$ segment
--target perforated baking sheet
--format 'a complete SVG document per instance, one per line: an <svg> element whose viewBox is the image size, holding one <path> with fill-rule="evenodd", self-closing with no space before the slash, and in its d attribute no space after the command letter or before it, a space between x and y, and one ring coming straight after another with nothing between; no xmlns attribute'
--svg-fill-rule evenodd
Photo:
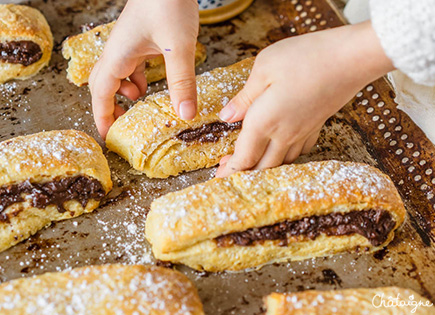
<svg viewBox="0 0 435 315"><path fill-rule="evenodd" d="M339 113L328 121L316 146L309 155L300 158L298 162L329 159L360 161L375 165L392 177L404 200L408 211L407 221L388 248L375 254L363 255L348 253L332 257L268 266L258 271L214 274L198 273L182 266L176 267L191 278L197 286L207 314L262 314L262 297L272 292L296 291L310 289L331 289L396 285L411 288L435 302L435 261L434 236L435 200L434 147L405 114L396 109L393 92L385 80L381 79L366 87ZM98 210L75 219L56 223L16 246L0 254L0 281L92 264L115 263L155 263L144 237L144 224L149 205L157 196L212 178L214 169L203 170L164 180L151 180L131 172L127 163L112 153L105 152L111 167L115 188ZM80 26L87 23L98 23L111 21L117 17L125 1L116 0L37 0L24 3L41 10L47 18L55 37L55 51L49 67L31 80L0 85L0 140L46 130L73 128L87 132L103 144L94 127L91 113L90 96L87 87L78 88L67 82L65 70L67 63L61 56L61 42L66 36L80 32ZM341 25L342 21L326 0L257 0L246 12L231 21L201 28L200 41L207 46L208 59L198 72L230 64L256 54L260 49L281 38ZM162 89L165 85L163 81L152 85L151 91ZM119 99L127 107L131 105L127 100Z"/></svg>

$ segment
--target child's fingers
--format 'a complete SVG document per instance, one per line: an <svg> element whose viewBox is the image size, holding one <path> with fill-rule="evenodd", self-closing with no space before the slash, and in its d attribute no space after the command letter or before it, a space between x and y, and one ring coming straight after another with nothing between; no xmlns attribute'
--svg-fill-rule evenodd
<svg viewBox="0 0 435 315"><path fill-rule="evenodd" d="M121 116L126 112L122 107L116 104L115 103L114 116L115 120Z"/></svg>
<svg viewBox="0 0 435 315"><path fill-rule="evenodd" d="M261 95L267 88L266 82L263 76L260 71L256 69L255 65L243 89L223 108L219 114L220 119L227 122L234 122L238 121L243 120L248 109L257 97Z"/></svg>
<svg viewBox="0 0 435 315"><path fill-rule="evenodd" d="M227 163L227 162L231 157L233 155L227 155L222 158L221 159L219 162L220 165Z"/></svg>
<svg viewBox="0 0 435 315"><path fill-rule="evenodd" d="M146 94L147 90L147 80L145 74L145 62L142 62L141 64L137 66L135 70L129 77L130 81L136 85L139 90L140 94L140 96L144 96Z"/></svg>
<svg viewBox="0 0 435 315"><path fill-rule="evenodd" d="M275 167L280 166L283 162L289 149L287 144L284 144L283 142L272 139L269 143L265 152L261 158L261 160L257 163L253 169L263 169Z"/></svg>
<svg viewBox="0 0 435 315"><path fill-rule="evenodd" d="M136 100L141 96L141 92L136 84L127 80L128 79L123 79L125 80L121 80L120 88L116 93L124 96L132 100Z"/></svg>
<svg viewBox="0 0 435 315"><path fill-rule="evenodd" d="M92 105L95 123L100 134L104 139L107 134L108 130L115 120L114 114L115 106L115 95L121 85L121 81L111 75L104 69L104 65L98 64L97 65L96 69L94 69L90 79L89 84L92 96Z"/></svg>
<svg viewBox="0 0 435 315"><path fill-rule="evenodd" d="M284 161L285 164L289 164L295 161L301 154L304 143L305 142L301 141L299 142L298 142L293 145L292 146L287 153L285 158Z"/></svg>
<svg viewBox="0 0 435 315"><path fill-rule="evenodd" d="M250 169L256 165L263 155L269 142L268 136L264 134L264 129L259 126L258 122L249 122L245 121L242 129L236 142L235 148L235 152L227 162L227 163L218 168L216 175L216 177L225 177L239 171Z"/></svg>
<svg viewBox="0 0 435 315"><path fill-rule="evenodd" d="M306 154L310 153L312 147L316 144L317 140L319 137L320 130L317 130L317 131L310 135L307 139L302 149L302 154Z"/></svg>
<svg viewBox="0 0 435 315"><path fill-rule="evenodd" d="M112 99L112 106L104 105L100 105L106 102L103 100L98 100L96 98L92 101L93 105L93 109L94 119L99 133L104 140L110 127L113 123L115 121L114 112L115 105Z"/></svg>
<svg viewBox="0 0 435 315"><path fill-rule="evenodd" d="M186 46L184 45L175 49L163 48L166 67L167 78L170 95L175 111L182 119L191 120L196 116L197 97L196 90L195 67L195 42Z"/></svg>

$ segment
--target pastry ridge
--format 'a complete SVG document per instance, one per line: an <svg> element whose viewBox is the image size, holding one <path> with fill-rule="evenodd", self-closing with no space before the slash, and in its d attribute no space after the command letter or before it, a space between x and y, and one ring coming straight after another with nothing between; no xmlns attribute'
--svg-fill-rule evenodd
<svg viewBox="0 0 435 315"><path fill-rule="evenodd" d="M250 73L254 60L253 58L249 58L227 67L218 68L197 76L198 106L198 115L191 121L186 121L179 118L175 113L167 90L150 95L143 101L136 103L129 111L119 118L115 122L109 130L106 141L107 147L128 161L134 169L143 172L149 177L165 178L183 172L216 165L222 157L233 152L233 146L239 132L238 128L225 133L216 141L205 142L201 143L197 141L187 142L177 139L177 135L186 130L200 128L208 124L222 123L218 116L220 111L243 87Z"/></svg>
<svg viewBox="0 0 435 315"><path fill-rule="evenodd" d="M100 146L94 139L81 131L70 130L44 132L13 138L0 143L0 188L7 188L27 182L38 184L42 184L66 178L83 177L98 181L106 195L111 190L112 184L109 166ZM65 211L59 211L56 205L50 204L41 209L33 206L31 199L26 198L6 206L1 212L3 219L0 219L0 252L14 245L40 230L51 222L75 217L87 212L93 211L99 204L99 200L89 198L85 206L76 200L67 200L64 204Z"/></svg>
<svg viewBox="0 0 435 315"><path fill-rule="evenodd" d="M313 290L291 293L273 293L264 298L265 306L267 310L265 315L301 315L305 314L320 315L326 314L347 315L373 314L386 315L400 315L411 314L415 306L411 305L404 306L386 307L381 304L381 295L388 303L388 297L395 299L399 296L399 301L406 303L412 301L433 304L428 300L412 290L396 287L382 287L378 288L364 288L323 291ZM424 306L420 306L415 309L415 314L426 315L435 314L435 307Z"/></svg>
<svg viewBox="0 0 435 315"><path fill-rule="evenodd" d="M196 289L191 281L180 272L165 268L153 266L133 265L103 265L78 268L68 271L48 273L38 276L13 280L0 285L0 314L6 311L8 315L46 314L55 315L78 314L95 314L108 315L119 314L156 315L203 315L203 308Z"/></svg>
<svg viewBox="0 0 435 315"><path fill-rule="evenodd" d="M53 47L53 37L49 26L45 18L41 12L31 7L23 5L7 4L0 4L0 42L14 41L19 40L26 40L31 41L39 45L42 52L42 57L37 61L27 66L20 64L15 64L4 62L0 60L0 84L13 79L17 79L24 80L36 74L45 66L49 63Z"/></svg>
<svg viewBox="0 0 435 315"><path fill-rule="evenodd" d="M395 230L401 225L405 217L405 209L396 188L388 176L371 166L352 162L325 161L286 165L268 170L239 172L227 178L216 178L158 198L151 205L151 211L147 214L146 236L152 245L153 254L158 259L184 263L196 269L203 269L212 271L227 270L237 270L259 266L275 261L303 259L334 254L344 250L366 247L372 251L380 249L393 239ZM326 215L332 213L346 213L365 209L382 209L389 212L395 222L394 228L388 233L387 238L380 246L372 246L366 238L360 235L332 236L318 237L313 240L296 241L284 247L278 247L275 241L265 241L260 244L244 246L218 247L214 239L220 236L249 229L272 225L287 220L299 220L306 217ZM300 244L311 249L306 251Z"/></svg>
<svg viewBox="0 0 435 315"><path fill-rule="evenodd" d="M77 35L70 36L62 43L62 53L65 59L69 60L67 71L67 76L68 80L77 86L82 86L87 84L92 69L102 53L106 42L116 21L96 26L90 30ZM162 56L159 56L146 61L145 73L148 83L161 80L166 77L165 64ZM197 42L196 46L195 59L196 66L204 62L206 58L206 48L201 43Z"/></svg>

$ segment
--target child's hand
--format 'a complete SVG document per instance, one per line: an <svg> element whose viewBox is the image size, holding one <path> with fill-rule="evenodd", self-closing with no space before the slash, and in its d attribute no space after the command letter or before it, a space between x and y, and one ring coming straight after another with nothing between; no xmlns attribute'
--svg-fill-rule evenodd
<svg viewBox="0 0 435 315"><path fill-rule="evenodd" d="M89 82L92 98L94 118L100 134L105 137L109 128L118 116L124 112L115 102L115 94L118 93L134 100L146 94L147 88L147 82L144 74L145 60L163 54L165 59L168 85L175 110L182 119L193 119L196 114L195 49L199 26L198 5L197 0L129 0L117 22L104 49L102 56L92 71Z"/></svg>
<svg viewBox="0 0 435 315"><path fill-rule="evenodd" d="M307 153L316 142L320 130L325 121L343 106L365 85L393 69L392 63L385 54L369 21L364 23L305 35L283 40L267 48L258 55L251 74L245 87L220 113L220 118L230 123L244 119L242 130L236 143L234 155L222 158L216 177L224 177L241 170L270 168L294 161L302 153Z"/></svg>

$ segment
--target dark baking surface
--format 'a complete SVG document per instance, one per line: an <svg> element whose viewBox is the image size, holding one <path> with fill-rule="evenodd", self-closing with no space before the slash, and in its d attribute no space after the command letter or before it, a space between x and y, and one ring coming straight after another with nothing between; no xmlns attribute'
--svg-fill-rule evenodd
<svg viewBox="0 0 435 315"><path fill-rule="evenodd" d="M196 283L207 314L262 314L262 297L271 292L296 291L310 289L331 289L395 285L411 288L435 302L435 264L434 231L435 177L433 173L435 148L406 115L395 108L394 95L386 80L380 79L362 90L343 110L328 121L316 146L308 156L301 157L298 161L331 159L359 161L375 165L392 177L406 204L408 215L406 222L389 247L375 254L346 253L332 257L268 266L258 271L212 274L195 272L185 267L177 267ZM144 224L149 205L157 196L212 178L214 170L203 170L164 180L150 180L131 171L127 163L112 153L106 153L112 170L115 189L96 211L78 218L53 224L33 237L0 254L0 281L92 264L115 263L155 263L144 237ZM119 14L124 2L115 0L88 1L82 0L34 0L26 3L41 10L47 18L55 37L55 50L49 67L30 80L11 82L0 86L0 140L46 130L73 128L84 131L93 136L102 144L92 120L90 97L87 87L77 88L66 80L66 62L61 55L61 42L66 36L80 32L81 25L111 21ZM230 64L256 54L262 48L281 38L341 25L341 19L325 0L286 0L257 0L246 12L231 21L201 28L200 41L207 46L208 59L198 72ZM163 89L164 81L152 85L151 91ZM132 103L119 99L127 107Z"/></svg>

